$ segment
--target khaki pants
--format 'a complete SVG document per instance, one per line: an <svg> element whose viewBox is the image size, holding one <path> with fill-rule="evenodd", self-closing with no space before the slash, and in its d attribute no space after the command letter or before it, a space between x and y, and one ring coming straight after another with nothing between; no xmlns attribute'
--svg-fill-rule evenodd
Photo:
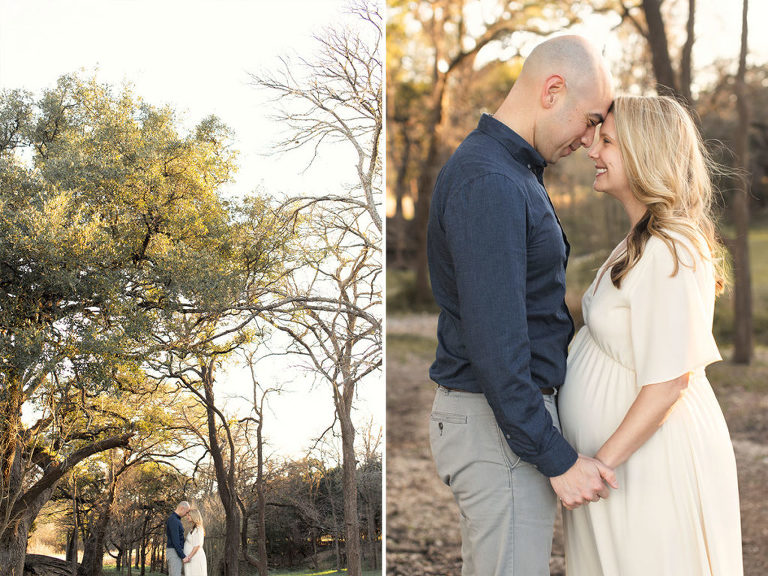
<svg viewBox="0 0 768 576"><path fill-rule="evenodd" d="M166 551L167 563L168 561L169 576L182 576L183 568L183 564L182 559L178 557L176 550L172 548L167 548Z"/></svg>
<svg viewBox="0 0 768 576"><path fill-rule="evenodd" d="M440 477L451 489L458 505L462 544L462 576L549 576L549 564L557 499L548 479L535 468L515 455L509 447L483 394L455 391L438 386L431 416L430 437L432 452ZM554 397L544 396L545 404L558 428L559 424Z"/></svg>

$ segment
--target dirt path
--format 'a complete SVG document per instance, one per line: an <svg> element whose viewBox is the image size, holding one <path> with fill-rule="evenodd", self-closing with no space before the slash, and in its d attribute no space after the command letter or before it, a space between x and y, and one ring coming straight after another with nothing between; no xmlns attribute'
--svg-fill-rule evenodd
<svg viewBox="0 0 768 576"><path fill-rule="evenodd" d="M434 395L434 385L428 380L427 371L434 353L435 318L431 316L390 317L387 321L387 573L397 576L437 575L451 576L460 574L460 541L455 505L450 491L438 480L430 454L428 436L428 417ZM743 546L746 576L763 576L768 574L768 500L764 497L768 476L768 352L762 350L753 368L736 367L722 363L711 368L712 381L731 383L717 386L716 391L727 418L734 443L739 473L742 515ZM557 524L551 562L552 576L564 576L561 528Z"/></svg>

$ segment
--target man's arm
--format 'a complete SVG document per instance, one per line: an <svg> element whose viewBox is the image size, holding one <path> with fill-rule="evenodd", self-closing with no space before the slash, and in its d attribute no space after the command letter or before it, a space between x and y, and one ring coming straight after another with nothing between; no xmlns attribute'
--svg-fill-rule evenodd
<svg viewBox="0 0 768 576"><path fill-rule="evenodd" d="M185 556L183 549L183 539L181 536L183 533L183 528L181 521L172 516L168 519L169 527L169 535L172 547L176 552L179 558L183 559Z"/></svg>
<svg viewBox="0 0 768 576"><path fill-rule="evenodd" d="M576 462L577 454L553 425L538 387L532 380L530 370L531 353L527 321L526 290L527 227L528 213L525 196L519 185L500 174L490 174L473 179L448 196L443 215L443 224L452 256L456 278L463 339L473 371L512 450L524 460L537 466L542 473L550 477L562 474Z"/></svg>

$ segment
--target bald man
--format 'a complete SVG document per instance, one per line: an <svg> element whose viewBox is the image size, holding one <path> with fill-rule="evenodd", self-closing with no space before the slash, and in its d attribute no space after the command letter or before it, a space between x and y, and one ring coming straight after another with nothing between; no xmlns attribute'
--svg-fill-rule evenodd
<svg viewBox="0 0 768 576"><path fill-rule="evenodd" d="M184 529L182 520L189 512L191 507L188 501L181 501L166 521L166 534L167 546L166 555L168 563L169 576L182 576L183 563L186 556L184 552Z"/></svg>
<svg viewBox="0 0 768 576"><path fill-rule="evenodd" d="M441 310L438 323L438 349L429 375L438 385L430 423L431 448L440 476L452 490L460 511L463 575L547 576L557 498L570 508L608 496L608 484L616 488L614 472L596 460L577 454L560 433L555 396L564 379L568 343L574 326L565 303L565 271L569 247L543 183L543 169L583 146L588 148L612 101L610 77L600 56L584 38L562 35L538 45L526 60L518 79L494 115L483 115L476 130L469 134L440 172L433 194L428 231L428 256L433 293Z"/></svg>

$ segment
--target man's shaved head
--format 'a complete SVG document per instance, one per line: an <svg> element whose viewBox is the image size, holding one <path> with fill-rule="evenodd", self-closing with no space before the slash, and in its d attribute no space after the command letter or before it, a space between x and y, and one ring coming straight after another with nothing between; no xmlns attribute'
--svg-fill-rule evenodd
<svg viewBox="0 0 768 576"><path fill-rule="evenodd" d="M552 38L536 46L525 61L519 76L505 100L496 112L495 117L517 133L539 152L547 162L553 163L582 146L589 147L592 143L596 126L604 120L612 100L611 81L610 75L600 53L582 36L566 35Z"/></svg>
<svg viewBox="0 0 768 576"><path fill-rule="evenodd" d="M568 82L569 88L580 90L584 88L586 84L596 82L610 84L610 76L598 51L585 38L574 35L566 35L550 39L536 46L525 61L518 82L539 82L555 73L564 76Z"/></svg>

